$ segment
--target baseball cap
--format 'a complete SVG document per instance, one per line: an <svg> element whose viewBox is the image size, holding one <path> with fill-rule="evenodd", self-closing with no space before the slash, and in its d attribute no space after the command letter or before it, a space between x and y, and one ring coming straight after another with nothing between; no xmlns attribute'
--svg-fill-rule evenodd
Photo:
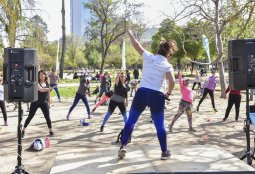
<svg viewBox="0 0 255 174"><path fill-rule="evenodd" d="M190 80L186 77L184 77L183 79L182 77L182 81Z"/></svg>

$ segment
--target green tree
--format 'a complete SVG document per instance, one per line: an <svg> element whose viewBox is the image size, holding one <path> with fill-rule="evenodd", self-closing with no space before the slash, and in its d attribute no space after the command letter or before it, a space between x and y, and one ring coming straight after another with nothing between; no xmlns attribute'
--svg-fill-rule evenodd
<svg viewBox="0 0 255 174"><path fill-rule="evenodd" d="M95 72L95 69L100 67L101 59L100 59L101 57L99 45L99 41L95 40L86 42L85 43L84 56L87 61L88 65L93 67Z"/></svg>
<svg viewBox="0 0 255 174"><path fill-rule="evenodd" d="M10 48L15 46L16 34L17 27L19 20L21 20L22 15L21 8L21 1L19 0L4 0L0 1L0 22L4 25L4 29L7 35Z"/></svg>
<svg viewBox="0 0 255 174"><path fill-rule="evenodd" d="M142 5L133 3L128 5L126 0L114 0L116 1L108 0L91 0L84 4L86 9L87 8L90 10L93 16L92 20L90 21L89 26L86 30L86 34L90 40L97 39L100 41L101 64L100 68L100 72L103 73L105 61L111 44L124 34L126 29L126 25L128 18L138 13L138 8Z"/></svg>
<svg viewBox="0 0 255 174"><path fill-rule="evenodd" d="M33 10L36 0L1 0L0 3L0 25L1 23L4 27L4 30L7 36L8 40L8 46L10 47L14 47L17 37L17 32L18 28L21 24L23 22L22 9L26 9Z"/></svg>
<svg viewBox="0 0 255 174"><path fill-rule="evenodd" d="M48 29L47 25L40 16L36 15L29 20L31 21L27 21L26 24L28 32L25 36L23 41L21 45L23 46L21 47L26 47L37 48L38 52L40 52L44 51L44 49L47 43L47 35Z"/></svg>
<svg viewBox="0 0 255 174"><path fill-rule="evenodd" d="M76 35L72 34L68 36L67 35L66 41L67 39L66 57L68 60L71 66L73 66L84 67L87 63L88 62L84 59L83 52L84 48L83 44L82 46L83 42L82 38Z"/></svg>
<svg viewBox="0 0 255 174"><path fill-rule="evenodd" d="M224 53L224 49L223 42L222 38L224 34L224 31L228 25L236 21L238 18L243 17L249 22L249 16L247 19L246 16L252 15L255 2L252 0L238 1L226 0L228 1L212 0L209 1L205 0L198 1L196 0L179 0L185 5L183 10L181 10L183 15L188 17L193 16L198 16L204 20L210 22L214 27L215 45L217 56L216 58L219 71L220 79L221 93L221 97L225 97L226 82L224 74L223 59ZM247 28L243 25L242 29L243 31Z"/></svg>

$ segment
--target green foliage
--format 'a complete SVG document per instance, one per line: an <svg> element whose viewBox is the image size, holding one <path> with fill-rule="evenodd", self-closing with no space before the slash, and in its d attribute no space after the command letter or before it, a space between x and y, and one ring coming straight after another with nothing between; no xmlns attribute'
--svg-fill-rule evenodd
<svg viewBox="0 0 255 174"><path fill-rule="evenodd" d="M85 42L85 47L83 53L84 51L84 56L87 61L88 65L93 67L94 69L96 68L100 68L101 58L99 43L99 41L95 40L91 40L93 41L89 41Z"/></svg>
<svg viewBox="0 0 255 174"><path fill-rule="evenodd" d="M83 50L84 50L83 41L81 37L74 35L70 35L66 37L67 42L66 55L65 61L65 65L66 67L69 66L82 68L80 67L86 67L86 66L88 63L86 59L84 59L84 55Z"/></svg>
<svg viewBox="0 0 255 174"><path fill-rule="evenodd" d="M15 45L16 37L16 33L19 21L20 20L21 20L22 13L21 12L21 0L10 1L8 0L3 0L1 1L0 2L0 23L4 26L4 30L6 33L8 37L9 46L12 47L16 46Z"/></svg>
<svg viewBox="0 0 255 174"><path fill-rule="evenodd" d="M129 68L131 65L138 64L142 64L142 59L138 52L137 52L130 43L129 45L126 39L126 63Z"/></svg>
<svg viewBox="0 0 255 174"><path fill-rule="evenodd" d="M124 34L126 29L127 19L134 15L134 14L138 15L139 4L135 3L130 3L124 0L114 0L116 1L108 0L91 0L84 4L85 8L89 9L93 16L90 22L88 27L86 29L86 33L87 37L91 40L100 40L99 49L100 54L101 52L101 60L100 71L102 72L104 69L104 65L111 45L119 38Z"/></svg>
<svg viewBox="0 0 255 174"><path fill-rule="evenodd" d="M190 63L187 58L188 58L195 61L200 61L208 58L207 57L207 56L202 43L202 35L205 34L208 38L209 39L210 53L211 57L215 57L216 52L215 49L215 43L214 38L211 34L213 29L212 26L205 22L199 21L197 19L193 19L188 22L186 26L177 26L174 21L171 20L167 18L167 19L163 20L157 33L152 37L152 41L153 41L151 45L152 51L154 53L156 53L161 40L175 40L179 49L179 51L175 54L171 60L171 64L177 65L181 63L187 64L191 64Z"/></svg>
<svg viewBox="0 0 255 174"><path fill-rule="evenodd" d="M77 91L78 87L62 87L58 88L61 98L62 97L72 97L72 99L75 95ZM51 96L55 97L56 95L55 91L53 89L51 92Z"/></svg>
<svg viewBox="0 0 255 174"><path fill-rule="evenodd" d="M78 83L77 86L65 87L59 87L58 89L61 97L67 98L68 97L74 98L78 89ZM54 90L51 91L51 96L54 97L56 97L56 94ZM95 85L90 88L91 92L93 92L95 90L96 86Z"/></svg>

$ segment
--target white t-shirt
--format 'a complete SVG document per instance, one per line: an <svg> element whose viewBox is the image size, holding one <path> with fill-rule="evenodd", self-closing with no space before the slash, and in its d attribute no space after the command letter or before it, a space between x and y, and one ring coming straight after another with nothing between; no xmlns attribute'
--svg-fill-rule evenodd
<svg viewBox="0 0 255 174"><path fill-rule="evenodd" d="M142 87L158 91L163 92L164 92L163 84L166 72L173 72L174 70L171 64L167 61L166 57L157 54L155 55L152 54L145 50L142 56L144 60L143 63L142 78L139 87Z"/></svg>

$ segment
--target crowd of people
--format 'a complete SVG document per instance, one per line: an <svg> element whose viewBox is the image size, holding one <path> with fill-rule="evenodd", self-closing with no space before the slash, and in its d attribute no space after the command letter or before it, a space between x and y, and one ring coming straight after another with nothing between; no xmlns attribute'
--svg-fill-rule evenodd
<svg viewBox="0 0 255 174"><path fill-rule="evenodd" d="M102 74L98 73L93 77L89 76L87 70L80 78L78 88L71 106L66 116L66 120L70 120L72 111L77 105L80 100L84 103L87 114L83 116L91 120L93 112L102 104L109 105L99 129L103 133L106 124L117 106L123 118L123 128L120 148L118 152L119 158L124 158L127 151L126 148L132 133L139 118L147 106L150 108L151 114L156 130L161 150L161 159L166 160L172 155L167 145L167 134L164 123L165 117L165 99L171 98L175 84L174 67L168 62L178 49L174 40L168 40L160 42L157 53L153 54L143 48L133 34L131 29L127 31L132 44L137 52L142 56L143 62L142 77L140 78L138 69L134 68L132 77L130 70L123 69L116 74L112 88L112 79L107 71ZM217 77L213 70L207 80L203 80L197 70L192 88L189 87L190 78L184 77L180 68L178 71L178 80L181 95L177 112L173 117L169 127L169 132L173 132L173 127L178 118L185 112L188 120L188 132L197 132L192 123L194 98L193 93L197 84L199 88L203 88L202 98L199 101L195 111L199 112L202 103L208 94L210 95L213 112L217 112L214 97L215 90L217 83ZM38 100L30 103L29 113L22 130L22 137L25 137L25 133L28 126L35 115L38 108L42 110L44 116L48 127L50 136L54 136L53 128L50 115L51 98L50 97L53 89L56 93L58 101L62 101L58 85L60 81L58 76L53 68L48 75L42 68L38 73ZM225 115L221 121L225 122L230 114L231 107L235 104L236 111L235 120L238 121L241 96L240 90L231 89L228 85L226 94L229 92L228 104ZM2 93L0 96L0 105L4 120L4 126L8 126L5 104ZM90 90L91 84L91 79L101 83L92 94ZM89 98L93 94L95 94L93 110L89 102ZM133 97L132 103L128 114L127 109L129 103L128 97Z"/></svg>

